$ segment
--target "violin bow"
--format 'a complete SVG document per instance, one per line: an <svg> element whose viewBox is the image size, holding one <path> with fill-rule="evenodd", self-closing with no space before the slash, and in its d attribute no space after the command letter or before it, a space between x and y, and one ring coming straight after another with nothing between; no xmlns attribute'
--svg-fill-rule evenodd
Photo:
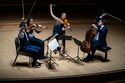
<svg viewBox="0 0 125 83"><path fill-rule="evenodd" d="M32 8L31 8L27 18L27 21L30 16L32 12L37 0L35 0L32 6Z"/></svg>
<svg viewBox="0 0 125 83"><path fill-rule="evenodd" d="M119 18L108 13L104 12L105 14L121 22L123 21Z"/></svg>
<svg viewBox="0 0 125 83"><path fill-rule="evenodd" d="M24 7L24 1L22 0L22 10L23 18L25 18Z"/></svg>

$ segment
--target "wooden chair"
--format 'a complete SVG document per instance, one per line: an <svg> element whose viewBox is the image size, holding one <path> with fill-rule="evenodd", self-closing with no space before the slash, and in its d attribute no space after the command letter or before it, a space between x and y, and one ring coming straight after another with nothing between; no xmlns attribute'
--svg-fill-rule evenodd
<svg viewBox="0 0 125 83"><path fill-rule="evenodd" d="M32 67L31 61L32 63L32 56L31 58L32 54L31 53L27 53L20 50L20 41L18 37L16 37L15 40L16 53L16 56L12 66L15 66L16 61L20 53L20 55L28 56L29 58L29 67Z"/></svg>

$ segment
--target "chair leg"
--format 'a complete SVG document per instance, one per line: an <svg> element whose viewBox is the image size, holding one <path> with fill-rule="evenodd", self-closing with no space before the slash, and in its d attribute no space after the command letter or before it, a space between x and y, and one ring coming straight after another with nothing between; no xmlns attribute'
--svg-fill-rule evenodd
<svg viewBox="0 0 125 83"><path fill-rule="evenodd" d="M108 52L106 50L105 55L105 62L107 60L107 56Z"/></svg>
<svg viewBox="0 0 125 83"><path fill-rule="evenodd" d="M108 53L108 51L106 51L105 54L104 62L110 61L111 60L107 59Z"/></svg>
<svg viewBox="0 0 125 83"><path fill-rule="evenodd" d="M32 65L32 59L33 58L29 57L29 66L31 69Z"/></svg>
<svg viewBox="0 0 125 83"><path fill-rule="evenodd" d="M18 52L17 54L12 66L15 66L16 61L18 57Z"/></svg>

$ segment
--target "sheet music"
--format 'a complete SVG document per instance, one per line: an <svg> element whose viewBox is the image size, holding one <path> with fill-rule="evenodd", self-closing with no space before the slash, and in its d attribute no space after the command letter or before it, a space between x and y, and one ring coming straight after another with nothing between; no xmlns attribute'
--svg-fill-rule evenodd
<svg viewBox="0 0 125 83"><path fill-rule="evenodd" d="M59 48L59 45L56 39L53 39L53 40L49 42L48 46L51 51L53 51L57 49L58 46Z"/></svg>

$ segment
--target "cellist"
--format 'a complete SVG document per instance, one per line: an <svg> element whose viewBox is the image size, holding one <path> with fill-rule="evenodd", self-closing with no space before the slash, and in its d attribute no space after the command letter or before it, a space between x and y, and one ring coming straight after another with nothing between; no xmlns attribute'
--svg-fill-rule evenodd
<svg viewBox="0 0 125 83"><path fill-rule="evenodd" d="M102 19L105 15L106 16L105 12L104 14L100 15L102 16L96 17L96 21L95 24L90 25L96 29L96 34L93 40L92 41L92 54L88 53L88 55L86 58L85 57L83 61L85 62L94 61L94 55L97 48L106 48L107 46L106 38L108 31L108 29L106 25L105 24L104 20Z"/></svg>

